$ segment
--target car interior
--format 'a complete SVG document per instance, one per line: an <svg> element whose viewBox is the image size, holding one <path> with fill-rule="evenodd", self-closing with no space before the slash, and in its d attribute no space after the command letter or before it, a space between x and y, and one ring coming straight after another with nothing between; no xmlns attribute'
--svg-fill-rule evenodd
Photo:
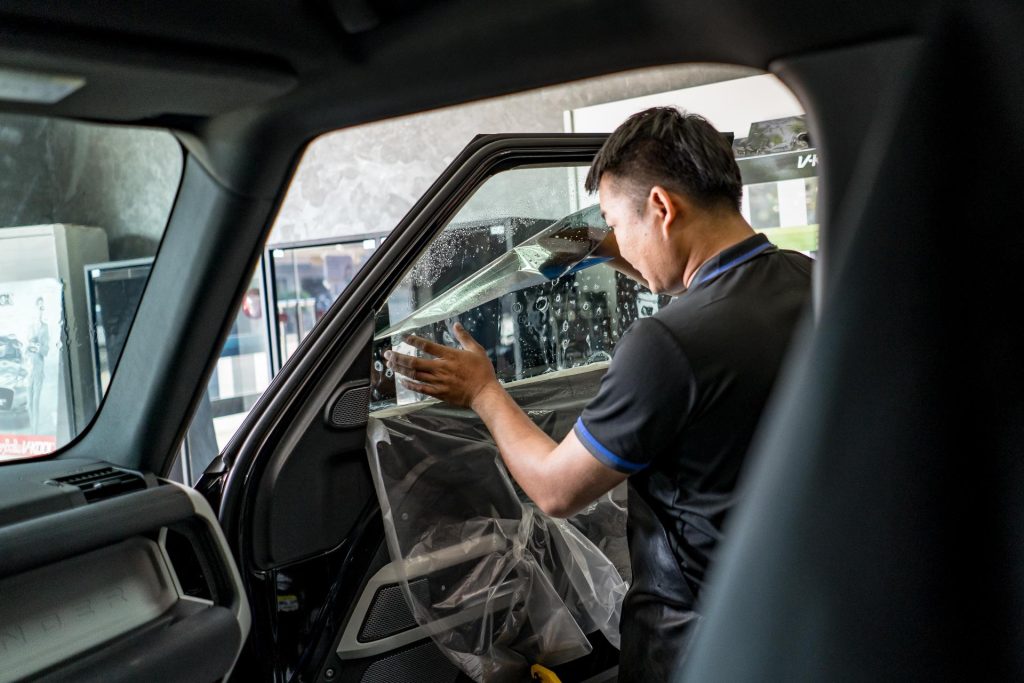
<svg viewBox="0 0 1024 683"><path fill-rule="evenodd" d="M625 327L667 304L601 264L571 272L524 268L555 224L599 235L602 225L580 183L605 134L480 130L385 237L274 377L232 437L190 487L172 475L211 376L303 154L318 137L347 127L644 67L691 63L739 64L776 75L801 101L820 179L814 301L750 454L742 495L706 594L701 631L678 671L678 680L1011 680L1024 676L1024 545L1024 477L1020 334L1012 323L1022 238L1014 226L1022 170L980 150L1024 150L1018 113L1024 110L1024 8L1010 1L813 3L802 0L698 2L556 0L493 4L453 0L319 0L105 4L0 2L0 336L0 454L0 538L0 681L403 681L521 680L539 662L568 682L617 679L615 597L628 581L621 498L614 493L568 523L538 518L496 461L493 443L472 413L426 400L398 384L381 359L408 329L447 345L456 319L479 336L509 392L552 437L563 436L596 388ZM96 387L66 386L49 441L5 440L4 431L38 424L36 384L65 366L95 379ZM134 208L140 188L161 187L161 195L126 216L137 232L82 227L78 209L102 184L119 187L118 204ZM129 138L133 152L168 169L144 179L125 173L125 155L97 161L90 146ZM103 354L85 315L104 309ZM107 302L119 295L139 302L123 320ZM46 172L26 174L42 158Z"/></svg>

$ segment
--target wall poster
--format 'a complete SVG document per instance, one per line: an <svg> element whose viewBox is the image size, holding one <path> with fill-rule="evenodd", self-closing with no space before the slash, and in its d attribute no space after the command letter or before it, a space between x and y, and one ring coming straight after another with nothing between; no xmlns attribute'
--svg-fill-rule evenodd
<svg viewBox="0 0 1024 683"><path fill-rule="evenodd" d="M64 322L61 281L53 278L0 283L0 460L44 455L56 450L58 425L62 408L67 406L65 381L66 363L62 360L63 352L62 333Z"/></svg>

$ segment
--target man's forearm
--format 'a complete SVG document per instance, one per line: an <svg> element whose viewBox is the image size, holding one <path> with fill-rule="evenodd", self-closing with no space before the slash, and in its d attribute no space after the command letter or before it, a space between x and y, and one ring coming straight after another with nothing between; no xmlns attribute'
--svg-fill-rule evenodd
<svg viewBox="0 0 1024 683"><path fill-rule="evenodd" d="M558 444L534 424L497 381L486 351L457 323L453 329L463 349L454 349L414 336L407 338L409 343L435 357L421 358L391 351L385 352L389 368L395 370L404 386L457 405L470 407L479 414L492 435L511 474L531 499L546 513L555 516L567 516L618 484L626 476L594 460L572 431Z"/></svg>
<svg viewBox="0 0 1024 683"><path fill-rule="evenodd" d="M512 476L534 502L546 509L554 496L558 495L557 483L547 472L551 457L558 444L532 422L526 414L500 385L494 384L482 390L473 403L472 407L482 419L493 437L502 457Z"/></svg>
<svg viewBox="0 0 1024 683"><path fill-rule="evenodd" d="M622 257L620 252L614 232L610 232L601 243L595 252L595 254L602 256L610 257L611 259L607 264L615 270L643 285L647 287L647 282L637 269Z"/></svg>

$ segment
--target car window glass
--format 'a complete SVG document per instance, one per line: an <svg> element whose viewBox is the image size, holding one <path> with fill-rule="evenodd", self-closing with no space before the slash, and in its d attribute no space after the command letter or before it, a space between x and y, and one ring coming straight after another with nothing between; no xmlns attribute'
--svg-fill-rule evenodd
<svg viewBox="0 0 1024 683"><path fill-rule="evenodd" d="M183 161L181 146L168 131L93 124L31 116L0 114L0 391L0 460L45 455L66 444L89 426L112 379L180 184Z"/></svg>
<svg viewBox="0 0 1024 683"><path fill-rule="evenodd" d="M596 210L597 197L582 191L587 165L511 169L496 175L485 182L450 221L393 292L377 315L373 357L372 400L375 408L418 401L425 398L396 382L391 370L386 368L382 352L393 347L402 352L417 353L401 339L410 333L450 346L456 346L450 327L457 319L487 350L500 380L506 382L609 360L615 344L628 324L640 315L650 315L667 301L601 264L551 279L534 275L524 281L525 270L487 268L543 230L592 206L590 223L602 223ZM439 297L447 302L447 295L484 268L495 274L491 278L502 283L503 290L471 307L454 305L450 318L411 328L401 323Z"/></svg>

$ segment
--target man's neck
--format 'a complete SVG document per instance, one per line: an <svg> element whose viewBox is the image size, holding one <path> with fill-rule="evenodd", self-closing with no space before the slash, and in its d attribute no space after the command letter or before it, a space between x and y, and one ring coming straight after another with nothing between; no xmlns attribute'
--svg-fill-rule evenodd
<svg viewBox="0 0 1024 683"><path fill-rule="evenodd" d="M683 281L688 289L691 285L693 279L700 267L723 251L753 236L755 232L740 214L732 214L723 219L721 216L710 217L706 225L700 226L699 237L691 247L685 267Z"/></svg>

